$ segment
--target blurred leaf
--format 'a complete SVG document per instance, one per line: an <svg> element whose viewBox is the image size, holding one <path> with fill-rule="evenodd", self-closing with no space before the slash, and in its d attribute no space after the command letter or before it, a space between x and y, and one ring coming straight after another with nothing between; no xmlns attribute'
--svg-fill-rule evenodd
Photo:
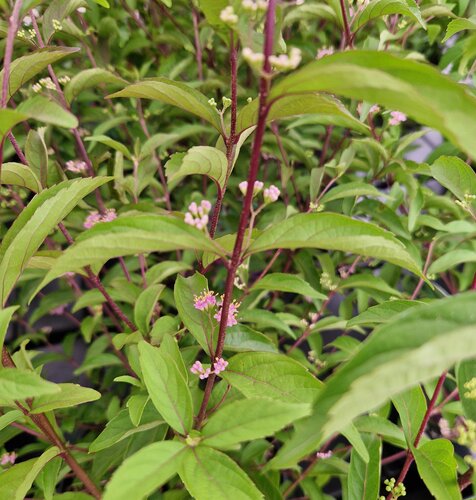
<svg viewBox="0 0 476 500"><path fill-rule="evenodd" d="M298 294L321 300L325 300L326 296L313 288L303 279L300 276L283 273L273 273L265 276L251 287L252 290L260 289L272 291L278 291Z"/></svg>
<svg viewBox="0 0 476 500"><path fill-rule="evenodd" d="M79 72L74 75L65 87L64 91L66 99L70 102L75 98L83 91L87 89L96 87L99 85L112 85L116 86L123 85L127 82L120 77L109 71L101 68L91 68Z"/></svg>

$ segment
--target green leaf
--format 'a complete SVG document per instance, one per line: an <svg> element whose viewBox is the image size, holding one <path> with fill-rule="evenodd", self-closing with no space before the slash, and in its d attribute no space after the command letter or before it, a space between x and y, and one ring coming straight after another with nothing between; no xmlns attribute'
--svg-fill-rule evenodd
<svg viewBox="0 0 476 500"><path fill-rule="evenodd" d="M381 439L379 436L363 434L362 439L368 451L369 459L366 463L356 451L354 448L352 450L347 484L348 488L348 500L374 500L379 497L380 481L380 462L382 446Z"/></svg>
<svg viewBox="0 0 476 500"><path fill-rule="evenodd" d="M202 294L204 290L208 290L208 281L203 275L196 273L188 278L178 275L174 287L174 294L175 304L181 320L187 329L193 336L204 350L210 355L210 347L213 343L212 334L214 333L211 322L208 316L207 312L201 311L194 308L194 296Z"/></svg>
<svg viewBox="0 0 476 500"><path fill-rule="evenodd" d="M261 500L263 496L243 470L228 456L211 448L201 446L194 448L189 448L184 455L179 466L179 474L191 496L197 500L208 500L222 498L229 498L235 500Z"/></svg>
<svg viewBox="0 0 476 500"><path fill-rule="evenodd" d="M447 26L446 33L442 43L446 42L447 40L457 33L464 30L476 30L476 22L470 19L462 18L458 18L452 20Z"/></svg>
<svg viewBox="0 0 476 500"><path fill-rule="evenodd" d="M457 367L456 373L458 390L465 416L474 421L476 421L476 400L474 397L470 397L473 391L472 387L476 378L476 360L468 360L460 363ZM468 384L466 388L464 384Z"/></svg>
<svg viewBox="0 0 476 500"><path fill-rule="evenodd" d="M171 159L165 165L168 184L174 183L185 176L196 174L205 175L212 179L223 190L227 176L227 159L224 153L216 148L208 146L196 146L189 149L186 154L179 153L174 154Z"/></svg>
<svg viewBox="0 0 476 500"><path fill-rule="evenodd" d="M107 223L98 224L78 237L74 245L70 246L57 260L51 270L40 284L38 290L65 273L89 265L99 268L110 259L121 256L143 253L174 251L178 249L206 250L224 256L224 251L202 232L178 219L167 216L145 215L126 216Z"/></svg>
<svg viewBox="0 0 476 500"><path fill-rule="evenodd" d="M2 350L8 329L11 320L13 315L19 306L13 306L0 310L0 351Z"/></svg>
<svg viewBox="0 0 476 500"><path fill-rule="evenodd" d="M394 396L420 383L429 381L458 362L476 356L476 348L474 294L466 293L420 305L395 316L392 321L381 326L362 344L356 355L329 378L316 400L313 415L304 421L299 430L272 461L272 468L288 466L317 447L322 440L345 427L357 416L380 406Z"/></svg>
<svg viewBox="0 0 476 500"><path fill-rule="evenodd" d="M442 156L433 163L430 168L431 174L439 183L450 191L460 200L464 200L465 194L476 195L476 174L470 166L458 157Z"/></svg>
<svg viewBox="0 0 476 500"><path fill-rule="evenodd" d="M401 300L391 300L371 307L362 313L356 316L347 322L347 329L355 326L377 324L382 323L386 323L392 320L394 316L408 309L421 304L419 301Z"/></svg>
<svg viewBox="0 0 476 500"><path fill-rule="evenodd" d="M19 277L29 260L38 249L52 229L73 209L80 200L95 189L109 180L109 178L101 177L65 181L35 196L17 218L4 237L0 249L0 281L1 285L0 294L0 303L4 304Z"/></svg>
<svg viewBox="0 0 476 500"><path fill-rule="evenodd" d="M95 136L86 137L85 141L92 142L98 142L107 146L121 153L130 160L133 158L126 146L119 142L105 135L93 135Z"/></svg>
<svg viewBox="0 0 476 500"><path fill-rule="evenodd" d="M123 97L143 98L157 100L177 107L196 115L208 122L221 133L221 126L219 117L215 109L209 105L207 97L195 89L183 83L163 78L157 78L144 81L127 86L126 88L109 96L110 98Z"/></svg>
<svg viewBox="0 0 476 500"><path fill-rule="evenodd" d="M418 22L426 30L426 26L421 16L420 10L415 0L373 0L357 15L352 25L352 28L354 32L356 31L368 22L380 17L388 15L399 14L407 16Z"/></svg>
<svg viewBox="0 0 476 500"><path fill-rule="evenodd" d="M185 435L191 430L193 421L193 408L191 395L186 382L175 362L168 354L162 352L157 348L143 341L138 344L140 364L144 382L153 403L168 424L177 431Z"/></svg>
<svg viewBox="0 0 476 500"><path fill-rule="evenodd" d="M36 373L31 371L14 368L0 368L0 400L14 403L15 400L21 400L51 394L59 393L60 389L59 385L47 381L43 379Z"/></svg>
<svg viewBox="0 0 476 500"><path fill-rule="evenodd" d="M31 413L35 414L42 413L61 408L66 408L89 402L98 400L101 396L100 393L90 388L82 387L80 385L69 383L64 383L62 384L57 384L61 391L61 392L49 395L43 395L35 398L33 402Z"/></svg>
<svg viewBox="0 0 476 500"><path fill-rule="evenodd" d="M227 334L226 334L224 347L225 351L242 352L254 351L261 352L277 352L278 350L276 346L271 339L270 339L265 335L242 324L240 324L227 328Z"/></svg>
<svg viewBox="0 0 476 500"><path fill-rule="evenodd" d="M430 66L407 59L402 59L383 51L365 51L353 50L335 54L311 63L292 73L273 86L269 97L271 102L285 95L324 91L382 105L390 109L397 109L423 124L438 130L457 146L474 158L476 157L476 148L473 131L476 127L476 98L463 86L440 74L439 70Z"/></svg>
<svg viewBox="0 0 476 500"><path fill-rule="evenodd" d="M16 110L6 109L0 109L0 141L4 140L3 139L15 125L27 119L28 116ZM2 180L3 178L3 165L2 167Z"/></svg>
<svg viewBox="0 0 476 500"><path fill-rule="evenodd" d="M410 447L413 445L426 412L427 408L426 398L420 386L417 386L392 398L393 403L398 412L407 442Z"/></svg>
<svg viewBox="0 0 476 500"><path fill-rule="evenodd" d="M286 96L276 101L270 109L267 119L268 123L276 120L303 115L313 115L305 118L306 122L319 123L329 125L334 125L352 129L364 134L369 134L369 128L352 115L339 100L332 96L323 94L313 93ZM245 130L257 124L259 100L255 99L239 111L237 118L237 129L240 134ZM293 123L293 127L299 125Z"/></svg>
<svg viewBox="0 0 476 500"><path fill-rule="evenodd" d="M294 216L267 229L257 236L249 248L247 253L251 254L277 248L293 249L300 248L315 248L344 251L388 261L413 272L418 275L422 275L419 266L406 250L404 245L389 232L372 224L353 219L343 215L332 213L320 213L318 214L302 214Z"/></svg>
<svg viewBox="0 0 476 500"><path fill-rule="evenodd" d="M274 435L275 432L309 414L311 407L307 404L293 404L278 400L272 401L268 398L251 398L232 402L221 408L211 416L202 431L203 443L215 448L227 449L243 441L248 441Z"/></svg>
<svg viewBox="0 0 476 500"><path fill-rule="evenodd" d="M1 183L6 184L24 187L36 193L40 191L41 187L38 179L30 168L20 163L10 162L6 163L3 163L1 167Z"/></svg>
<svg viewBox="0 0 476 500"><path fill-rule="evenodd" d="M163 336L160 346L160 351L164 354L166 354L172 358L177 366L184 379L188 382L188 372L185 366L183 358L179 348L178 343L174 336L168 334Z"/></svg>
<svg viewBox="0 0 476 500"><path fill-rule="evenodd" d="M149 287L142 291L137 300L134 307L134 323L144 335L150 330L150 323L155 307L160 296L166 285L158 284L149 286Z"/></svg>
<svg viewBox="0 0 476 500"><path fill-rule="evenodd" d="M126 459L115 472L106 487L104 500L129 500L133 498L146 498L176 474L187 446L177 441L164 441L151 444L144 447L134 454Z"/></svg>
<svg viewBox="0 0 476 500"><path fill-rule="evenodd" d="M420 476L429 490L436 500L459 500L462 498L457 481L457 463L454 457L454 450L451 442L444 439L436 439L421 445L418 449L412 450Z"/></svg>
<svg viewBox="0 0 476 500"><path fill-rule="evenodd" d="M310 284L300 277L296 275L281 273L273 273L267 275L252 286L252 290L263 289L263 290L278 291L298 294L321 300L325 300L326 296L313 288L312 288Z"/></svg>
<svg viewBox="0 0 476 500"><path fill-rule="evenodd" d="M53 20L61 22L78 8L88 4L83 0L52 0L49 4L43 15L43 21L42 26L44 42L47 46L55 31Z"/></svg>
<svg viewBox="0 0 476 500"><path fill-rule="evenodd" d="M249 352L238 354L232 357L226 370L220 374L223 379L242 393L248 398L259 397L266 397L271 399L296 403L309 403L313 401L321 389L322 383L311 375L301 364L281 354Z"/></svg>
<svg viewBox="0 0 476 500"><path fill-rule="evenodd" d="M60 450L56 447L52 447L45 451L40 457L21 462L8 469L1 474L0 489L0 498L12 500L24 500L36 477L42 469L48 462L59 454Z"/></svg>
<svg viewBox="0 0 476 500"><path fill-rule="evenodd" d="M39 49L29 54L14 60L10 67L10 74L8 94L8 99L21 87L32 78L45 69L48 65L52 64L61 59L78 51L78 48L60 47L49 47L47 48ZM0 71L0 88L2 87L4 71Z"/></svg>
<svg viewBox="0 0 476 500"><path fill-rule="evenodd" d="M17 410L13 410L7 412L0 416L0 431L7 427L12 423L22 418L23 417L23 413L21 411Z"/></svg>
<svg viewBox="0 0 476 500"><path fill-rule="evenodd" d="M376 188L372 185L363 183L363 182L356 181L354 182L350 182L334 187L329 191L321 198L320 202L324 204L332 201L348 197L356 197L365 196L382 197L382 193Z"/></svg>
<svg viewBox="0 0 476 500"><path fill-rule="evenodd" d="M101 6L106 8L110 8L110 5L108 1L106 0L93 0L95 3Z"/></svg>
<svg viewBox="0 0 476 500"><path fill-rule="evenodd" d="M69 103L71 102L83 91L90 88L94 88L100 85L108 85L121 86L127 83L124 79L107 70L100 68L92 68L78 72L67 84L64 89L65 96Z"/></svg>
<svg viewBox="0 0 476 500"><path fill-rule="evenodd" d="M457 249L448 252L443 255L434 261L430 266L428 272L434 274L441 273L449 269L454 268L462 263L476 262L476 250L461 249Z"/></svg>
<svg viewBox="0 0 476 500"><path fill-rule="evenodd" d="M45 129L39 129L38 131L31 129L28 134L25 146L25 154L28 164L40 181L42 187L47 187L48 169L48 152L44 137Z"/></svg>
<svg viewBox="0 0 476 500"><path fill-rule="evenodd" d="M40 122L54 125L65 128L74 128L78 127L78 120L73 114L66 110L58 103L40 95L37 95L24 101L17 107L17 111Z"/></svg>

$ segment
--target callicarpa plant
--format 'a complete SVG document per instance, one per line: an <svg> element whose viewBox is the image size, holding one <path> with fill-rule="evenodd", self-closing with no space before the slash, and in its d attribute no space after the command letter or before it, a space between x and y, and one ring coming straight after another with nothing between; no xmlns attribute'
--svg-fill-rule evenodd
<svg viewBox="0 0 476 500"><path fill-rule="evenodd" d="M465 0L0 0L0 52L3 56L0 95L0 500L183 500L327 499L369 500L474 498L476 451L476 233L476 1Z"/></svg>

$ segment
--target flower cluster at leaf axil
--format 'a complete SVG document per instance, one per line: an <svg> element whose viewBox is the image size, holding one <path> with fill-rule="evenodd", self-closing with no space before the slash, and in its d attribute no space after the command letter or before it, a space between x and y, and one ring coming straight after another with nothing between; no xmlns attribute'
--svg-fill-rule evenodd
<svg viewBox="0 0 476 500"><path fill-rule="evenodd" d="M223 297L217 300L215 292L206 290L204 290L201 295L194 295L194 308L201 311L208 311L216 306L219 308L213 316L219 324L221 321L222 311ZM228 311L226 326L229 327L233 326L237 324L236 316L238 312L239 304L235 301L230 303Z"/></svg>
<svg viewBox="0 0 476 500"><path fill-rule="evenodd" d="M15 464L15 463L17 456L15 452L13 452L9 453L7 452L0 456L0 465L4 465L11 464L11 465Z"/></svg>
<svg viewBox="0 0 476 500"><path fill-rule="evenodd" d="M213 365L213 369L209 367L205 368L199 360L195 361L190 370L192 374L197 374L201 380L205 379L209 377L212 373L217 375L224 371L228 365L228 362L222 358L216 357Z"/></svg>
<svg viewBox="0 0 476 500"><path fill-rule="evenodd" d="M406 489L403 483L396 484L395 478L391 478L384 481L386 491L392 494L392 500L396 500L400 497L406 496ZM385 500L385 496L381 496L378 500Z"/></svg>
<svg viewBox="0 0 476 500"><path fill-rule="evenodd" d="M71 172L84 174L87 170L87 163L81 160L70 160L66 162L66 169Z"/></svg>
<svg viewBox="0 0 476 500"><path fill-rule="evenodd" d="M202 200L199 205L195 202L193 202L189 205L188 210L185 215L184 221L188 224L197 228L201 230L206 229L209 221L209 214L211 210L211 203L207 200Z"/></svg>
<svg viewBox="0 0 476 500"><path fill-rule="evenodd" d="M117 215L115 209L106 209L104 213L101 213L97 211L92 211L88 216L84 222L83 225L86 230L101 222L109 222L117 218Z"/></svg>
<svg viewBox="0 0 476 500"><path fill-rule="evenodd" d="M258 180L254 182L253 191L253 197L257 196L261 191L263 194L263 201L265 205L272 203L278 200L280 194L280 190L274 184L264 189L264 183ZM248 181L243 181L239 183L239 188L242 194L245 196L248 188Z"/></svg>

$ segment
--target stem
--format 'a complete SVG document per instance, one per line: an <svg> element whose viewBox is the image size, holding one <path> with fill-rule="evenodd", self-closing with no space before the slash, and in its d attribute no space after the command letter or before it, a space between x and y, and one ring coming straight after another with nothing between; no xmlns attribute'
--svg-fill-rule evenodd
<svg viewBox="0 0 476 500"><path fill-rule="evenodd" d="M223 353L226 331L227 319L232 298L235 275L240 262L244 238L251 210L254 187L260 164L261 152L269 107L267 103L270 81L271 66L268 58L272 54L276 7L277 0L269 0L264 31L265 35L264 50L264 61L260 83L259 112L257 126L252 149L247 189L239 222L239 226L230 264L228 269L222 306L222 310L216 351L215 356L219 358ZM197 417L196 428L199 429L205 417L206 410L213 387L216 375L212 374L207 380L206 386L202 403Z"/></svg>
<svg viewBox="0 0 476 500"><path fill-rule="evenodd" d="M429 403L425 414L413 444L415 448L417 447L425 430L434 407L447 375L447 370L439 378L431 399ZM409 448L407 451L407 456L403 466L400 474L396 483L397 485L403 482L414 459L413 454ZM392 493L388 493L387 500L392 500Z"/></svg>
<svg viewBox="0 0 476 500"><path fill-rule="evenodd" d="M436 245L436 240L432 240L429 246L428 251L427 257L424 266L423 271L423 275L426 275L431 261L434 249L435 243ZM420 279L414 290L413 294L412 292L411 300L415 300L419 294L423 285L425 281L422 277Z"/></svg>
<svg viewBox="0 0 476 500"><path fill-rule="evenodd" d="M203 70L202 57L203 59L202 51L199 34L199 26L200 14L194 6L192 9L192 16L194 32L195 53L197 64L198 77L201 82L203 79Z"/></svg>
<svg viewBox="0 0 476 500"><path fill-rule="evenodd" d="M345 3L345 0L340 0L340 4L342 15L344 26L344 47L348 47L347 46L351 47L353 46L352 35L350 29L350 27L347 15L347 11Z"/></svg>

